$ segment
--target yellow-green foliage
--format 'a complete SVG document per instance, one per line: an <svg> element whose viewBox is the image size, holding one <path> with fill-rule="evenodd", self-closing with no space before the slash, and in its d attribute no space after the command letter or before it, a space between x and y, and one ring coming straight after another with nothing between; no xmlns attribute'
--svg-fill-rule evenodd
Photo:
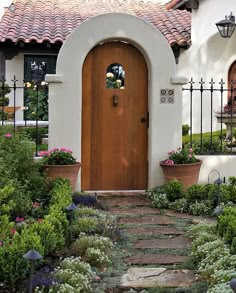
<svg viewBox="0 0 236 293"><path fill-rule="evenodd" d="M0 214L4 214L8 213L15 207L15 203L14 202L11 198L11 197L15 191L15 188L12 186L6 186L2 188L0 188Z"/></svg>

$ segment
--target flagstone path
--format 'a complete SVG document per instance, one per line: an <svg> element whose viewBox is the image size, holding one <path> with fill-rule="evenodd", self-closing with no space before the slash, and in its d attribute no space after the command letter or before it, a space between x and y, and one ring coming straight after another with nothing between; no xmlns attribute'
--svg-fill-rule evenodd
<svg viewBox="0 0 236 293"><path fill-rule="evenodd" d="M132 254L124 260L129 267L127 271L121 278L121 288L127 288L142 289L151 287L160 288L186 288L193 284L197 283L194 272L192 269L191 259L187 254L191 242L187 235L186 227L194 222L197 223L206 220L205 218L177 213L169 210L163 212L151 207L151 202L144 194L130 193L125 194L104 194L98 195L98 200L109 208L109 213L117 216L119 225L131 239L132 243Z"/></svg>

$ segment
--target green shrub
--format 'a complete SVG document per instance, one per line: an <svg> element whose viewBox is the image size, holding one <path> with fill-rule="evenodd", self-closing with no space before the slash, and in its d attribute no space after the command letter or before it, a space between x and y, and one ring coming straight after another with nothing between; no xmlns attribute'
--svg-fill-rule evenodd
<svg viewBox="0 0 236 293"><path fill-rule="evenodd" d="M0 250L0 281L9 283L14 284L25 277L29 270L29 262L22 257L27 251L33 249L39 251L43 256L44 252L40 237L35 233L27 231L29 229L24 229L21 234L15 233L11 241L4 243Z"/></svg>
<svg viewBox="0 0 236 293"><path fill-rule="evenodd" d="M165 193L164 186L158 186L154 187L148 190L147 197L151 199L152 200L155 195L161 194Z"/></svg>
<svg viewBox="0 0 236 293"><path fill-rule="evenodd" d="M13 209L14 209L16 204L13 200L12 198L15 191L15 187L9 185L9 186L6 185L5 187L1 188L0 189L0 214L7 214L11 213Z"/></svg>
<svg viewBox="0 0 236 293"><path fill-rule="evenodd" d="M175 211L179 212L184 213L188 212L189 205L186 199L184 198L180 198L182 199L178 199L173 202L169 204L169 208L174 210Z"/></svg>
<svg viewBox="0 0 236 293"><path fill-rule="evenodd" d="M188 135L190 127L188 124L184 124L183 126L182 124L182 135L184 136Z"/></svg>
<svg viewBox="0 0 236 293"><path fill-rule="evenodd" d="M172 202L183 197L183 184L177 180L172 180L165 184L164 183L163 189L164 187L164 193L166 193L168 200Z"/></svg>
<svg viewBox="0 0 236 293"><path fill-rule="evenodd" d="M1 226L0 233L0 238L1 244L4 244L5 240L6 242L7 240L11 235L11 232L14 226L14 223L9 221L9 217L6 215L0 215L0 228Z"/></svg>
<svg viewBox="0 0 236 293"><path fill-rule="evenodd" d="M219 216L218 221L218 229L219 233L231 247L233 250L232 252L236 253L235 246L235 239L234 239L236 236L236 208L232 208L228 207L230 208L224 208L223 214Z"/></svg>
<svg viewBox="0 0 236 293"><path fill-rule="evenodd" d="M228 281L227 283L223 283L217 284L213 286L209 289L208 289L207 293L232 293L232 289L230 287Z"/></svg>
<svg viewBox="0 0 236 293"><path fill-rule="evenodd" d="M200 236L199 235L203 233L212 234L216 234L217 230L216 229L216 224L210 224L206 222L203 222L196 225L192 225L190 231L190 235L192 238L196 238Z"/></svg>
<svg viewBox="0 0 236 293"><path fill-rule="evenodd" d="M197 264L197 270L200 275L209 282L210 288L207 292L229 292L227 291L219 291L226 287L226 282L230 280L236 276L235 270L236 264L236 255L231 255L228 247L221 238L217 237L216 227L211 224L203 223L193 226L190 230L190 234L193 239L192 246L192 250L191 254L194 260Z"/></svg>
<svg viewBox="0 0 236 293"><path fill-rule="evenodd" d="M92 266L99 267L107 266L111 264L111 261L105 252L100 250L101 249L91 247L87 249L85 253L85 257L86 261L90 263Z"/></svg>
<svg viewBox="0 0 236 293"><path fill-rule="evenodd" d="M74 221L72 227L72 233L74 238L78 237L81 232L89 233L90 234L96 231L96 230L98 223L98 219L89 217L82 217L84 218L79 218Z"/></svg>
<svg viewBox="0 0 236 293"><path fill-rule="evenodd" d="M23 133L25 133L29 139L37 143L37 144L41 144L42 143L42 139L47 133L48 135L48 128L46 127L39 127L36 132L36 128L24 128Z"/></svg>
<svg viewBox="0 0 236 293"><path fill-rule="evenodd" d="M157 194L153 195L152 202L152 206L156 208L161 209L168 208L169 204L169 201L166 194L164 193L159 193L161 194Z"/></svg>
<svg viewBox="0 0 236 293"><path fill-rule="evenodd" d="M56 285L52 288L52 292L82 292L86 293L91 292L91 291L90 283L94 275L89 264L81 261L82 260L78 257L68 257L61 261L60 265L59 263L59 268L55 271L55 275L59 280L60 284Z"/></svg>
<svg viewBox="0 0 236 293"><path fill-rule="evenodd" d="M26 137L22 136L18 133L14 133L12 129L12 132L6 133L0 135L0 154L1 162L6 170L2 175L5 177L6 176L9 178L14 178L21 182L25 183L25 182L34 172L35 167L33 157L34 153L32 149L32 144Z"/></svg>
<svg viewBox="0 0 236 293"><path fill-rule="evenodd" d="M193 140L192 145L193 150L194 148L194 152L196 155L205 154L215 154L223 152L223 153L227 151L225 151L226 146L224 142L222 147L223 149L221 152L221 139L220 141L219 137L213 137L211 143L211 139L210 136L203 136L202 143L202 149L201 146L201 139L199 134L197 138L196 136ZM186 148L190 147L190 143L186 143L185 146Z"/></svg>
<svg viewBox="0 0 236 293"><path fill-rule="evenodd" d="M80 206L76 211L75 209L74 215L75 213L75 217L91 216L97 216L99 215L99 211L96 209L90 207L86 207Z"/></svg>
<svg viewBox="0 0 236 293"><path fill-rule="evenodd" d="M193 215L197 216L202 215L211 215L212 213L211 203L208 201L196 201L196 202L189 205L188 212Z"/></svg>
<svg viewBox="0 0 236 293"><path fill-rule="evenodd" d="M93 248L98 249L102 252L106 252L110 250L111 249L113 245L109 238L108 237L98 236L99 235L88 236L84 234L81 234L80 238L75 241L72 245L72 251L78 255L82 256L85 255L88 248Z"/></svg>
<svg viewBox="0 0 236 293"><path fill-rule="evenodd" d="M51 193L50 208L50 212L56 209L61 210L65 210L65 209L72 201L71 192L71 188L69 179L63 178L57 178L54 180L53 181Z"/></svg>
<svg viewBox="0 0 236 293"><path fill-rule="evenodd" d="M63 247L65 243L65 238L63 233L64 231L63 230L59 231L55 227L52 222L48 220L53 218L48 218L50 219L45 219L41 222L37 222L30 226L28 230L28 231L36 234L40 236L41 242L44 248L44 252L46 256L47 255Z"/></svg>
<svg viewBox="0 0 236 293"><path fill-rule="evenodd" d="M184 195L188 202L189 203L195 203L197 201L205 200L206 198L205 186L204 185L196 184L191 185L193 186L188 187L186 191L185 190L185 195Z"/></svg>

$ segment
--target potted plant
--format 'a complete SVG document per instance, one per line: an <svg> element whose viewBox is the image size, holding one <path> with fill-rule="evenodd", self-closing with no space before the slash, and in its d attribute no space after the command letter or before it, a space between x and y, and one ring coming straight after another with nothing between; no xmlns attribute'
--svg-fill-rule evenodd
<svg viewBox="0 0 236 293"><path fill-rule="evenodd" d="M175 179L181 181L183 184L185 189L189 186L198 182L199 172L201 167L202 161L196 158L193 152L193 148L186 149L178 148L175 152L175 150L168 152L169 159L160 162L160 166L161 166L164 174L165 180L168 181Z"/></svg>
<svg viewBox="0 0 236 293"><path fill-rule="evenodd" d="M47 177L53 179L59 177L61 177L68 178L70 181L73 192L74 191L77 178L81 163L77 162L75 157L72 155L72 151L70 149L62 148L54 148L48 151L43 151L38 154L43 157L43 163L45 172Z"/></svg>

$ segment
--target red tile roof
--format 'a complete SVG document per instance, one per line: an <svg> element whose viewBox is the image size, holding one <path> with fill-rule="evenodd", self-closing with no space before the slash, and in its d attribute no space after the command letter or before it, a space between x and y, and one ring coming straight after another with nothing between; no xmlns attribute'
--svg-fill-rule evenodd
<svg viewBox="0 0 236 293"><path fill-rule="evenodd" d="M96 15L115 12L122 12L132 14L144 19L160 30L171 46L177 45L182 46L190 45L191 41L190 37L191 23L191 15L188 11L170 10L166 10L164 5L158 4L156 0L145 2L141 0L50 0L14 0L14 9L6 9L1 21L0 22L0 42L10 41L16 43L20 41L27 43L34 42L41 43L47 41L51 43L59 42L63 43L67 36L80 24L86 20Z"/></svg>

